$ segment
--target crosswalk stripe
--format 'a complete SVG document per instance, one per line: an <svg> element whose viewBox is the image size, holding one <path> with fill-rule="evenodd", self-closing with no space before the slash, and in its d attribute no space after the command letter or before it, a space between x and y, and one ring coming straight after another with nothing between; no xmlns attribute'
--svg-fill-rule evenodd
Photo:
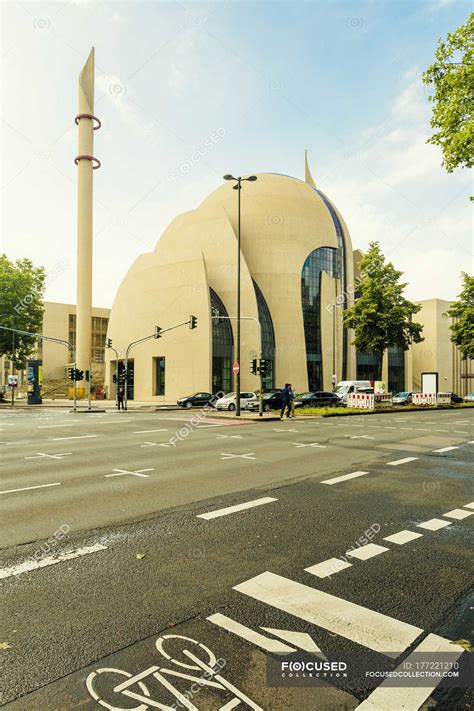
<svg viewBox="0 0 474 711"><path fill-rule="evenodd" d="M442 515L445 517L452 518L457 520L461 520L468 517L474 513L474 512L466 511L462 509L457 508L450 511Z"/></svg>
<svg viewBox="0 0 474 711"><path fill-rule="evenodd" d="M474 509L474 502L470 502L472 503L469 503L463 506L465 507L463 508Z"/></svg>
<svg viewBox="0 0 474 711"><path fill-rule="evenodd" d="M449 446L439 449L433 450L434 453L442 453L457 449L459 447L455 446Z"/></svg>
<svg viewBox="0 0 474 711"><path fill-rule="evenodd" d="M357 711L402 711L417 711L429 697L439 683L439 679L433 684L416 687L397 687L389 680L383 682L372 692L368 698L357 707ZM439 653L450 655L450 663L454 664L465 650L458 645L453 644L448 640L434 634L429 634L399 666L396 670L402 672L409 668L408 664L412 663L412 668L416 668L419 658L420 653L428 654Z"/></svg>
<svg viewBox="0 0 474 711"><path fill-rule="evenodd" d="M419 458L415 457L407 457L402 459L393 461L391 462L387 462L388 465L395 466L413 461L414 461Z"/></svg>
<svg viewBox="0 0 474 711"><path fill-rule="evenodd" d="M232 506L198 515L196 516L207 520L223 516L239 511L251 508L272 502L278 499L271 497L263 497L258 499L246 502Z"/></svg>
<svg viewBox="0 0 474 711"><path fill-rule="evenodd" d="M331 485L344 481L359 477L369 473L365 471L357 471L352 473L325 480L320 483Z"/></svg>
<svg viewBox="0 0 474 711"><path fill-rule="evenodd" d="M343 599L267 571L233 587L233 589L246 595L334 633L338 634L359 644L389 657L396 657L411 645L416 638L422 633L422 629Z"/></svg>
<svg viewBox="0 0 474 711"><path fill-rule="evenodd" d="M434 518L427 521L421 523L416 526L429 530L435 531L450 525L453 523L449 521L445 521L441 519Z"/></svg>
<svg viewBox="0 0 474 711"><path fill-rule="evenodd" d="M404 544L411 541L423 536L423 534L414 532L407 530L403 530L401 531L386 537L383 540L400 545Z"/></svg>
<svg viewBox="0 0 474 711"><path fill-rule="evenodd" d="M329 577L338 572L349 567L352 567L352 563L348 563L348 562L338 558L331 558L304 569L307 572L321 578Z"/></svg>
<svg viewBox="0 0 474 711"><path fill-rule="evenodd" d="M220 613L215 613L206 619L216 625L270 652L281 654L287 654L295 652L295 649L280 641L269 638L251 629Z"/></svg>
<svg viewBox="0 0 474 711"><path fill-rule="evenodd" d="M360 560L366 560L376 556L391 549L374 543L369 543L354 550L348 551L347 555Z"/></svg>

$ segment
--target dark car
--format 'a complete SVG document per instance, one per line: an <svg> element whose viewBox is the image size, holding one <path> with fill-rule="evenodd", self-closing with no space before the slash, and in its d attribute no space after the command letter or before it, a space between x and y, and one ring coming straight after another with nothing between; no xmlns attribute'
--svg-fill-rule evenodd
<svg viewBox="0 0 474 711"><path fill-rule="evenodd" d="M263 411L268 412L271 410L281 410L282 406L282 390L276 390L272 391L263 393L262 402L262 407ZM259 401L254 402L250 403L247 407L248 410L252 410L254 411L259 409Z"/></svg>
<svg viewBox="0 0 474 711"><path fill-rule="evenodd" d="M335 393L324 391L318 391L314 392L309 392L303 393L297 396L294 401L295 407L314 407L337 406L341 406L341 399Z"/></svg>
<svg viewBox="0 0 474 711"><path fill-rule="evenodd" d="M458 395L454 393L451 393L451 402L456 404L463 403L463 398Z"/></svg>
<svg viewBox="0 0 474 711"><path fill-rule="evenodd" d="M207 392L198 392L188 396L184 397L177 400L177 405L181 407L190 409L192 407L203 407L208 405L212 407L216 398L211 394Z"/></svg>

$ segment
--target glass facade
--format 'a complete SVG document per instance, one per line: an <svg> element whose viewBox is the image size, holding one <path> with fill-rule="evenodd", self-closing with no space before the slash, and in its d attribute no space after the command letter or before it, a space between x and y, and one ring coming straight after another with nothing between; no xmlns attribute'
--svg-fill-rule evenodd
<svg viewBox="0 0 474 711"><path fill-rule="evenodd" d="M96 363L103 363L105 358L105 342L108 325L108 318L102 317L92 317L91 330L91 362ZM76 345L76 314L69 314L69 318L68 339L71 344ZM72 359L73 355L70 351L70 359Z"/></svg>
<svg viewBox="0 0 474 711"><path fill-rule="evenodd" d="M161 396L165 395L165 374L166 364L165 357L154 357L155 367L155 395L159 395Z"/></svg>
<svg viewBox="0 0 474 711"><path fill-rule="evenodd" d="M324 270L331 276L339 279L341 272L341 253L339 249L328 247L321 247L310 253L304 263L301 278L301 294L305 336L308 379L308 391L323 390L323 375L321 329L321 275Z"/></svg>
<svg viewBox="0 0 474 711"><path fill-rule="evenodd" d="M257 283L253 280L258 310L258 314L261 330L261 344L262 358L268 361L267 373L263 378L263 389L275 388L275 338L271 314L265 299Z"/></svg>
<svg viewBox="0 0 474 711"><path fill-rule="evenodd" d="M220 319L215 317L223 316L228 317L227 312L222 302L216 293L210 288L211 313L212 319L212 394L219 392L223 392L227 393L232 391L232 369L233 347L233 336L231 324L229 318L224 318Z"/></svg>
<svg viewBox="0 0 474 711"><path fill-rule="evenodd" d="M368 353L356 352L356 380L366 380L373 381L378 363L377 355L373 353Z"/></svg>
<svg viewBox="0 0 474 711"><path fill-rule="evenodd" d="M405 391L405 353L402 347L396 346L388 347L388 391L394 394Z"/></svg>

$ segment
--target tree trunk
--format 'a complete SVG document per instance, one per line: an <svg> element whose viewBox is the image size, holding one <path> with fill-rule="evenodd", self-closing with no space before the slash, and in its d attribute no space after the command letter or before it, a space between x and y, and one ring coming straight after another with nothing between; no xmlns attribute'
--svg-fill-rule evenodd
<svg viewBox="0 0 474 711"><path fill-rule="evenodd" d="M381 381L382 379L383 363L383 357L384 353L385 352L381 351L378 353L377 364L375 370L374 377L374 381Z"/></svg>

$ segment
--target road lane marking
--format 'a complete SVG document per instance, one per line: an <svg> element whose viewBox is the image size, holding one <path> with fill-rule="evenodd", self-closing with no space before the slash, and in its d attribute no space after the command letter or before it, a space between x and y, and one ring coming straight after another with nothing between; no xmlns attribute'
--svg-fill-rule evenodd
<svg viewBox="0 0 474 711"><path fill-rule="evenodd" d="M289 428L274 428L273 432L298 432L298 430L297 429Z"/></svg>
<svg viewBox="0 0 474 711"><path fill-rule="evenodd" d="M348 556L361 560L366 560L388 551L391 549L374 543L370 543L365 545L347 552Z"/></svg>
<svg viewBox="0 0 474 711"><path fill-rule="evenodd" d="M269 652L275 653L286 654L292 653L296 651L295 649L282 642L269 638L251 629L220 613L216 613L206 618L208 621L264 649Z"/></svg>
<svg viewBox="0 0 474 711"><path fill-rule="evenodd" d="M429 530L435 531L445 527L451 525L452 521L446 521L436 518L431 519L416 525L419 527Z"/></svg>
<svg viewBox="0 0 474 711"><path fill-rule="evenodd" d="M72 440L88 438L94 438L98 437L98 435L92 434L88 435L72 436L67 437L63 437L51 438L51 441L59 441Z"/></svg>
<svg viewBox="0 0 474 711"><path fill-rule="evenodd" d="M51 428L66 427L71 427L76 422L72 421L71 423L56 424L50 425L42 425L36 427L39 429Z"/></svg>
<svg viewBox="0 0 474 711"><path fill-rule="evenodd" d="M472 502L470 503L462 506L464 506L464 508L474 509L474 502Z"/></svg>
<svg viewBox="0 0 474 711"><path fill-rule="evenodd" d="M288 613L375 651L394 658L407 649L423 631L422 629L343 599L267 571L235 586L234 590Z"/></svg>
<svg viewBox="0 0 474 711"><path fill-rule="evenodd" d="M456 446L449 446L439 449L435 450L431 450L435 453L442 453L457 449L459 448Z"/></svg>
<svg viewBox="0 0 474 711"><path fill-rule="evenodd" d="M413 461L417 460L419 458L417 457L407 457L402 459L393 461L391 462L387 462L387 465L396 466Z"/></svg>
<svg viewBox="0 0 474 711"><path fill-rule="evenodd" d="M258 499L257 499L232 506L197 515L198 518L202 518L208 520L226 515L265 504L279 500L272 497L263 497Z"/></svg>
<svg viewBox="0 0 474 711"><path fill-rule="evenodd" d="M427 680L422 686L410 687L396 687L389 679L381 683L362 703L357 706L357 711L399 711L403 709L407 711L416 711L421 708L424 703L440 683L438 679L428 685ZM447 672L457 661L464 651L464 648L446 639L434 634L429 634L395 670L402 676L407 669L417 669L420 664L420 653L432 655L440 653L449 655L449 669L442 669Z"/></svg>
<svg viewBox="0 0 474 711"><path fill-rule="evenodd" d="M275 628L261 627L262 630L282 639L287 642L310 653L317 654L325 659L326 659L325 655L321 651L321 650L307 632L298 632L290 630L279 629Z"/></svg>
<svg viewBox="0 0 474 711"><path fill-rule="evenodd" d="M238 458L248 459L251 460L255 460L255 453L237 454L225 453L221 453L221 460L226 460Z"/></svg>
<svg viewBox="0 0 474 711"><path fill-rule="evenodd" d="M304 569L307 572L321 578L329 577L334 574L349 567L352 567L352 563L336 558L331 558Z"/></svg>
<svg viewBox="0 0 474 711"><path fill-rule="evenodd" d="M105 478L113 477L118 476L127 475L127 474L145 478L147 478L151 475L143 473L146 472L153 471L155 468L149 468L145 469L133 471L131 471L120 469L114 469L112 474L105 475Z"/></svg>
<svg viewBox="0 0 474 711"><path fill-rule="evenodd" d="M116 424L125 422L129 422L134 420L134 418L118 418L120 419L112 420L111 419L107 420L100 421L96 424Z"/></svg>
<svg viewBox="0 0 474 711"><path fill-rule="evenodd" d="M418 533L407 530L403 530L389 536L383 538L383 540L400 545L404 544L411 541L423 536L423 534Z"/></svg>
<svg viewBox="0 0 474 711"><path fill-rule="evenodd" d="M297 443L293 442L293 443L297 448L308 447L322 448L326 448L326 446L325 445L321 445L317 443Z"/></svg>
<svg viewBox="0 0 474 711"><path fill-rule="evenodd" d="M349 435L345 435L343 436L348 437L351 439L357 439L361 438L370 439L375 439L374 437L367 435L355 435L353 436Z"/></svg>
<svg viewBox="0 0 474 711"><path fill-rule="evenodd" d="M239 439L243 437L243 435L228 435L220 434L215 437L217 438L237 438Z"/></svg>
<svg viewBox="0 0 474 711"><path fill-rule="evenodd" d="M155 429L138 431L134 431L133 434L140 434L149 433L164 432L169 430L166 428L164 429Z"/></svg>
<svg viewBox="0 0 474 711"><path fill-rule="evenodd" d="M365 471L357 471L352 473L325 480L319 483L331 485L344 481L359 477L369 473Z"/></svg>
<svg viewBox="0 0 474 711"><path fill-rule="evenodd" d="M161 443L146 442L142 444L139 446L143 448L146 447L161 446Z"/></svg>
<svg viewBox="0 0 474 711"><path fill-rule="evenodd" d="M71 552L59 554L56 556L48 556L38 560L30 558L19 564L6 568L0 569L0 579L4 579L27 572L30 572L37 569L50 566L62 562L100 551L107 550L107 546L99 544L83 547Z"/></svg>
<svg viewBox="0 0 474 711"><path fill-rule="evenodd" d="M55 486L57 486L61 484L60 482L56 482L54 483L46 484L42 485L38 485L27 487L20 488L9 490L0 491L0 494L5 494L17 492L30 490L50 487Z"/></svg>
<svg viewBox="0 0 474 711"><path fill-rule="evenodd" d="M58 459L62 459L62 457L71 455L73 453L61 453L51 454L39 452L34 455L24 457L24 459L35 459L44 457L45 458Z"/></svg>
<svg viewBox="0 0 474 711"><path fill-rule="evenodd" d="M452 518L456 520L461 520L468 517L474 513L474 512L464 511L466 510L460 509L459 508L450 511L442 515L446 517Z"/></svg>

